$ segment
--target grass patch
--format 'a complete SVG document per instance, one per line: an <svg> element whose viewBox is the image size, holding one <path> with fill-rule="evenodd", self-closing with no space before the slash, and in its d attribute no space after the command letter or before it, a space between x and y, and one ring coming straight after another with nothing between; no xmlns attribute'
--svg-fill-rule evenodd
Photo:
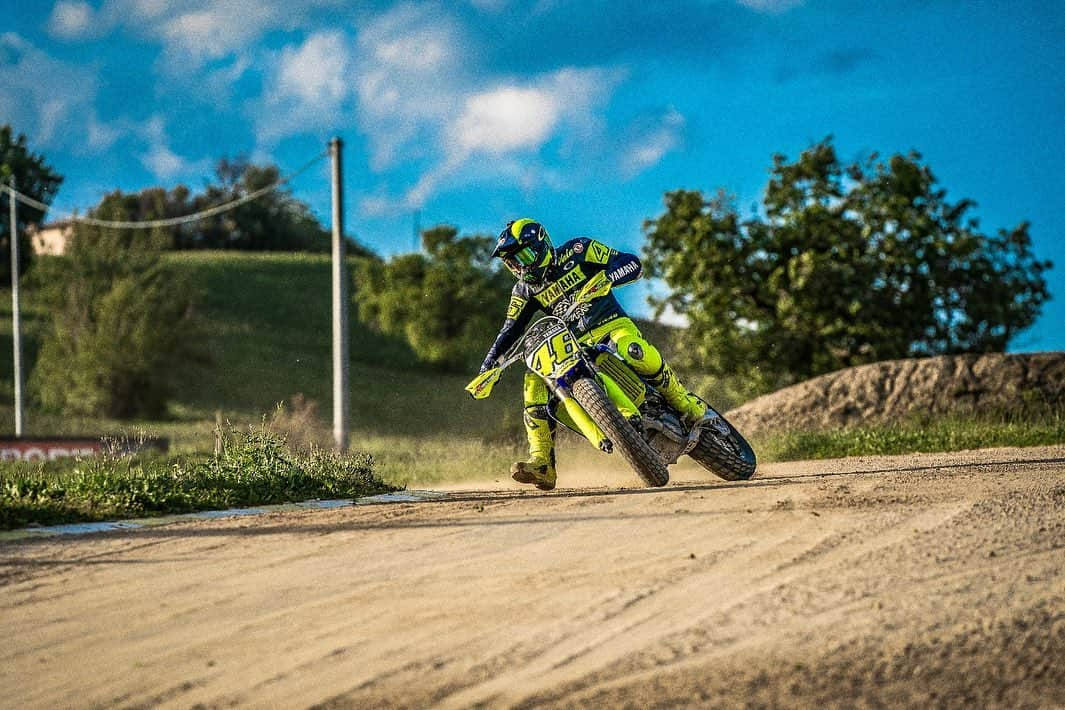
<svg viewBox="0 0 1065 710"><path fill-rule="evenodd" d="M776 433L752 437L752 441L761 461L779 461L950 451L997 447L1021 447L1060 444L1065 443L1065 416L1059 413L1034 418L1006 417L999 418L951 416L925 420L908 420L900 422L824 431L807 431Z"/></svg>
<svg viewBox="0 0 1065 710"><path fill-rule="evenodd" d="M469 437L440 436L406 436L398 434L365 436L358 439L358 446L372 455L381 478L391 484L399 486L422 486L476 479L509 479L509 469L512 462L526 456L525 445L516 440L492 442Z"/></svg>
<svg viewBox="0 0 1065 710"><path fill-rule="evenodd" d="M106 456L61 460L33 465L19 462L3 464L0 468L0 530L34 524L46 525L107 520L300 501L317 498L352 498L397 490L375 476L372 456L362 452L344 457L317 448L300 454L287 449L284 438L263 427L246 433L231 430L226 433L221 453L209 456L140 456L120 458Z"/></svg>

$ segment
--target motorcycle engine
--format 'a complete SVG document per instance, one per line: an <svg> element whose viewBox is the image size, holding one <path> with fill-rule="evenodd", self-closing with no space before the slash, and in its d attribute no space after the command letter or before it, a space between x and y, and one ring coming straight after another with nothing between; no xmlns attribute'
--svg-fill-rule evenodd
<svg viewBox="0 0 1065 710"><path fill-rule="evenodd" d="M645 409L642 419L645 440L658 452L663 460L669 464L675 463L683 452L688 440L688 432L675 414L667 409L654 407Z"/></svg>

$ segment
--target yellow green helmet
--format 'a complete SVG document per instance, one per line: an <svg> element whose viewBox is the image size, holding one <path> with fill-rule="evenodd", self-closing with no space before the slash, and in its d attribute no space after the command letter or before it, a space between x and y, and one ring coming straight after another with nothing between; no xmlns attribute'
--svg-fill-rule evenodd
<svg viewBox="0 0 1065 710"><path fill-rule="evenodd" d="M554 260L554 249L547 230L539 223L527 217L509 222L501 233L492 256L501 258L504 264L516 278L531 285L543 284L547 270Z"/></svg>

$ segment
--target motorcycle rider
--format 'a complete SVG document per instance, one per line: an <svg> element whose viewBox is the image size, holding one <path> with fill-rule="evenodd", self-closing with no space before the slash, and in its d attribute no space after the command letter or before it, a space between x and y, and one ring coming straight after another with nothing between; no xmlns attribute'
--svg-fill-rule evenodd
<svg viewBox="0 0 1065 710"><path fill-rule="evenodd" d="M642 265L635 255L618 251L585 236L566 241L556 251L545 228L533 219L523 218L508 223L501 233L492 256L500 258L517 280L512 290L504 323L480 369L482 373L495 366L498 359L519 339L538 311L561 315L572 305L572 296L593 276L603 271L614 287L629 284L642 277ZM582 343L594 343L609 338L627 363L662 395L691 424L706 414L706 404L685 388L654 346L645 339L611 292L589 304L570 327ZM550 393L544 381L532 372L526 372L523 386L524 408L523 418L529 445L529 460L514 463L511 469L512 478L521 483L535 484L541 491L555 488L555 421L549 410Z"/></svg>

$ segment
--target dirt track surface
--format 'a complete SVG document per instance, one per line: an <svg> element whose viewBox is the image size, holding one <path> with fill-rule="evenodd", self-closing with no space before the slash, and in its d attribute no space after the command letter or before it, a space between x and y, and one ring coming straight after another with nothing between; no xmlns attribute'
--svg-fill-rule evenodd
<svg viewBox="0 0 1065 710"><path fill-rule="evenodd" d="M596 488L522 494L513 489L456 493L448 500L186 523L128 532L0 544L0 707L443 706L750 706L871 705L1061 707L1065 699L1065 447L772 465L745 485L711 481L689 467L675 476L685 481L660 490Z"/></svg>

